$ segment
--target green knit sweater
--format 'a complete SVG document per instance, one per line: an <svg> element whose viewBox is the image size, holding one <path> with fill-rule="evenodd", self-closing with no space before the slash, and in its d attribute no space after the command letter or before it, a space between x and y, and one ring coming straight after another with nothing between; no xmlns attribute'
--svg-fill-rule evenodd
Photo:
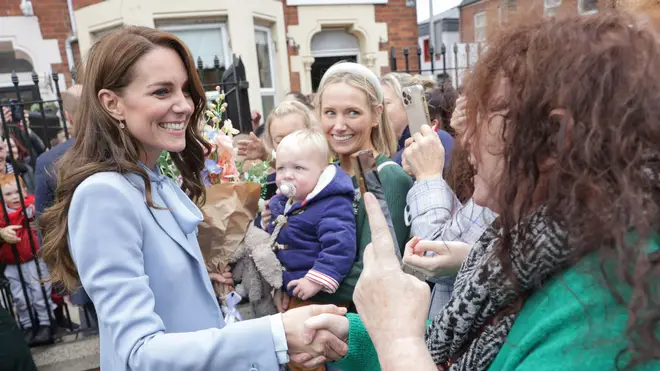
<svg viewBox="0 0 660 371"><path fill-rule="evenodd" d="M397 238L398 244L403 254L404 247L409 238L410 229L405 223L404 215L406 204L406 197L413 184L412 180L399 165L383 166L379 173L379 177L385 189L385 197L390 213ZM351 303L355 287L363 267L363 254L366 247L371 241L371 232L363 200L359 200L356 218L356 230L358 246L357 253L357 259L346 278L342 282L335 294L319 293L312 300L327 303ZM376 166L392 160L381 155L376 158ZM357 180L353 177L354 188L358 189Z"/></svg>
<svg viewBox="0 0 660 371"><path fill-rule="evenodd" d="M626 347L625 329L628 318L627 308L616 303L609 290L603 285L597 260L593 257L583 258L580 263L549 280L544 287L529 297L518 316L504 345L488 370L529 370L533 371L558 370L595 371L614 370L617 354ZM348 314L349 324L349 353L333 365L345 371L380 371L377 354L358 315ZM660 360L639 367L634 370L660 370ZM659 238L655 237L650 245L650 251L658 251ZM619 284L619 291L628 297L630 292L629 288ZM623 357L618 366L624 366L627 358Z"/></svg>

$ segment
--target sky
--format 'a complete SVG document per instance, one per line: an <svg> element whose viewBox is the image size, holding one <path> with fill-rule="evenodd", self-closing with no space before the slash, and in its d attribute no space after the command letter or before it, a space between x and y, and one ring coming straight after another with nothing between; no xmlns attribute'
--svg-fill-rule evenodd
<svg viewBox="0 0 660 371"><path fill-rule="evenodd" d="M432 0L433 4L434 12L436 15L456 6L460 4L461 0ZM418 23L427 19L430 18L429 7L429 0L417 0L417 19Z"/></svg>

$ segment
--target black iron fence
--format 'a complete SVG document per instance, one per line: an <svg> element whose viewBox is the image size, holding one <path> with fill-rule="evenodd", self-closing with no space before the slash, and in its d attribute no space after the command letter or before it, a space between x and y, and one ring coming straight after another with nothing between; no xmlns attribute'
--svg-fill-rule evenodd
<svg viewBox="0 0 660 371"><path fill-rule="evenodd" d="M48 270L38 257L41 242L36 229L37 212L34 200L35 183L47 181L43 179L35 179L34 169L37 157L54 146L70 138L59 83L59 75L53 70L51 76L55 90L53 99L42 99L39 87L39 75L33 71L31 78L33 86L21 85L17 73L12 73L13 96L4 89L3 98L0 102L0 173L2 177L0 197L2 212L0 224L4 230L11 226L21 226L14 230L14 236L2 234L12 242L3 239L0 243L0 303L17 321L30 345L40 345L54 342L69 334L77 335L83 332L96 331L89 308L83 306L79 317L87 326L81 326L73 321L63 292L48 282Z"/></svg>
<svg viewBox="0 0 660 371"><path fill-rule="evenodd" d="M220 86L222 91L225 95L225 101L228 105L225 117L231 120L235 128L246 134L252 131L251 114L248 92L249 84L246 78L245 68L241 58L234 55L232 64L227 68L221 65L217 54L214 58L214 68L205 68L201 57L197 59L197 67L199 76L206 91L211 93L206 95L210 100L215 99L215 87Z"/></svg>
<svg viewBox="0 0 660 371"><path fill-rule="evenodd" d="M404 65L397 64L397 50L393 46L390 51L390 67L393 72L403 72L413 74L430 75L435 77L437 83L450 82L457 88L462 85L462 75L474 65L481 54L483 50L483 45L479 43L471 44L461 44L455 43L449 48L443 43L438 51L431 45L425 50L417 46L412 48L406 47L401 50L404 57ZM417 66L412 66L410 62L412 52L416 54Z"/></svg>

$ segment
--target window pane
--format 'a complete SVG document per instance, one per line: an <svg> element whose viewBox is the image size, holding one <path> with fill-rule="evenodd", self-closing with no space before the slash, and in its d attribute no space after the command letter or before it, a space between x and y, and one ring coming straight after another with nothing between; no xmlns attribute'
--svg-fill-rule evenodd
<svg viewBox="0 0 660 371"><path fill-rule="evenodd" d="M273 88L272 74L269 51L270 51L269 33L261 30L255 30L255 36L260 82L260 88Z"/></svg>
<svg viewBox="0 0 660 371"><path fill-rule="evenodd" d="M275 104L273 95L262 95L262 116L264 120L264 123L267 118L267 117L274 108Z"/></svg>
<svg viewBox="0 0 660 371"><path fill-rule="evenodd" d="M598 10L598 0L581 0L581 11L583 12L587 12L594 11Z"/></svg>
<svg viewBox="0 0 660 371"><path fill-rule="evenodd" d="M192 26L193 28L186 30L167 31L182 39L191 52L197 64L197 59L201 57L205 68L213 68L214 61L214 57L218 56L221 66L224 66L225 59L224 58L226 52L223 45L222 38L222 30L219 25L217 27L196 29Z"/></svg>

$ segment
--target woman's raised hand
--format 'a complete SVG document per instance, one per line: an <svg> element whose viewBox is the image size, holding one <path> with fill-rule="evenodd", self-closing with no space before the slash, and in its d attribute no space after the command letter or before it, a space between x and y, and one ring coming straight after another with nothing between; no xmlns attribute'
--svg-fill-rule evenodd
<svg viewBox="0 0 660 371"><path fill-rule="evenodd" d="M445 157L445 149L437 134L432 128L427 125L423 125L419 133L416 133L413 137L406 139L406 147L402 155L402 166L407 173L419 180L423 180L437 178L442 178L443 174Z"/></svg>
<svg viewBox="0 0 660 371"><path fill-rule="evenodd" d="M254 133L250 133L249 139L241 140L237 143L238 151L237 150L238 156L244 156L248 160L264 160L264 161L268 159L268 151L265 146L265 145L261 139L257 137Z"/></svg>
<svg viewBox="0 0 660 371"><path fill-rule="evenodd" d="M462 134L465 130L466 118L466 100L465 96L461 96L457 99L455 108L451 119L450 126L456 133L458 135Z"/></svg>

